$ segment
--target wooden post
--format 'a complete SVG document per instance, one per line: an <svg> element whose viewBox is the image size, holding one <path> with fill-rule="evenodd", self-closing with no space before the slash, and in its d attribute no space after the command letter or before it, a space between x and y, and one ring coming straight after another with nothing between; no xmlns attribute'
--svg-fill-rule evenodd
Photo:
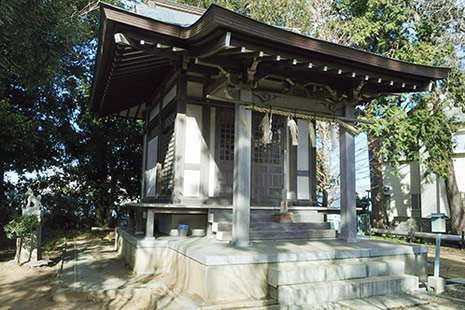
<svg viewBox="0 0 465 310"><path fill-rule="evenodd" d="M209 104L202 105L202 136L203 138L201 151L200 174L201 175L200 182L200 197L204 203L208 199L209 193L209 189L210 175L209 171L210 167L210 124L211 108Z"/></svg>
<svg viewBox="0 0 465 310"><path fill-rule="evenodd" d="M298 130L298 136L297 157L296 161L297 169L297 177L296 175L297 183L297 200L310 200L310 188L309 153L311 148L308 133L308 120L297 120Z"/></svg>
<svg viewBox="0 0 465 310"><path fill-rule="evenodd" d="M135 234L143 234L143 209L139 208L137 208L135 212L136 212L136 229Z"/></svg>
<svg viewBox="0 0 465 310"><path fill-rule="evenodd" d="M129 211L128 226L128 230L133 231L135 228L135 220L134 209L133 207L129 207Z"/></svg>
<svg viewBox="0 0 465 310"><path fill-rule="evenodd" d="M145 238L148 239L155 239L154 236L154 209L148 207L147 212L146 227L146 231Z"/></svg>
<svg viewBox="0 0 465 310"><path fill-rule="evenodd" d="M317 151L316 147L317 146L313 147L309 144L309 177L310 197L310 201L312 205L317 205L317 177L316 179L317 171ZM312 121L312 122L316 133L315 125L315 121Z"/></svg>
<svg viewBox="0 0 465 310"><path fill-rule="evenodd" d="M183 196L184 186L185 154L185 149L186 121L186 103L183 101L179 101L177 104L177 113L175 123L175 138L174 173L174 178L173 201L175 204L180 203Z"/></svg>
<svg viewBox="0 0 465 310"><path fill-rule="evenodd" d="M245 106L236 103L235 110L235 129L234 152L234 170L233 193L233 215L232 238L231 244L238 247L246 247L250 246L250 204L251 182L251 142L252 114L250 110L245 109ZM250 90L241 90L240 95L240 100L252 102L252 94Z"/></svg>
<svg viewBox="0 0 465 310"><path fill-rule="evenodd" d="M340 186L341 198L340 202L341 218L341 229L340 238L349 243L360 242L357 238L356 205L356 188L355 165L355 137L353 133L342 126L340 126ZM345 112L345 116L349 118L354 118L354 108L346 105Z"/></svg>

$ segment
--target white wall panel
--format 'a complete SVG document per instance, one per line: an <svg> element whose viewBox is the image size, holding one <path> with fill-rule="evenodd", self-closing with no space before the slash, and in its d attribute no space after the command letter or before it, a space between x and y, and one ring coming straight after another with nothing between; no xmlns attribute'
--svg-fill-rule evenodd
<svg viewBox="0 0 465 310"><path fill-rule="evenodd" d="M157 163L158 143L158 135L148 142L147 153L147 163L145 175L146 184L145 189L146 187L146 197L156 197L156 188L157 174L156 167Z"/></svg>

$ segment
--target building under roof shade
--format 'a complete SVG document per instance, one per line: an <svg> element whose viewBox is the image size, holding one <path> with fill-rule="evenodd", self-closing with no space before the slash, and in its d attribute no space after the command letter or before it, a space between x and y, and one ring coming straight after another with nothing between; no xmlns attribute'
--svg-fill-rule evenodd
<svg viewBox="0 0 465 310"><path fill-rule="evenodd" d="M138 272L154 272L160 266L166 266L186 285L184 289L212 303L252 298L265 298L270 294L282 305L300 305L355 296L312 295L310 291L300 292L300 296L318 296L303 302L285 299L280 287L274 281L268 265L310 260L350 258L362 261L386 255L396 255L411 275L397 275L384 278L358 280L356 292L361 292L360 285L386 283L386 293L412 289L419 284L417 276L426 275L426 252L417 248L381 245L382 251L372 242L348 246L360 241L357 236L355 178L355 136L358 132L354 107L384 95L427 90L434 81L447 77L449 69L408 63L320 40L259 22L216 5L204 10L162 0L136 6L136 13L101 3L100 33L97 60L89 108L99 117L114 115L144 120L144 148L142 185L140 203L130 204L129 228L117 228L117 246L128 263ZM332 123L332 128L339 128L340 186L340 210L323 205L317 196L316 121ZM177 239L158 238L159 234L174 235L178 233L178 224L188 224L196 235L206 231L209 237L185 244ZM340 213L341 225L339 234L327 221L330 213ZM272 243L260 243L256 251L239 250L249 247L251 240L258 243L269 239ZM324 240L309 246L308 240ZM223 242L231 240L234 249ZM388 271L393 266L381 265ZM360 265L365 272L370 267ZM351 285L346 291L354 291Z"/></svg>

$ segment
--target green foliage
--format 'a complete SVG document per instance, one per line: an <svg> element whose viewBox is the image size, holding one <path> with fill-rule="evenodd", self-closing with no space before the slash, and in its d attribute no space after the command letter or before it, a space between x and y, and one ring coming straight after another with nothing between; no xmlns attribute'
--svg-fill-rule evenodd
<svg viewBox="0 0 465 310"><path fill-rule="evenodd" d="M15 216L6 226L5 224L4 230L6 234L9 239L22 238L29 237L39 227L40 223L35 215L27 215L23 216Z"/></svg>
<svg viewBox="0 0 465 310"><path fill-rule="evenodd" d="M45 217L54 228L73 229L99 224L103 226L103 215L96 221L97 215L101 213L108 215L123 200L135 197L139 187L141 135L141 124L112 117L96 120L86 111L94 62L99 15L98 2L83 0L45 1L8 0L0 2L0 82L0 204L0 227L6 223L7 215L13 213L23 196L23 186L31 182L23 181L14 188L4 181L4 172L15 171L21 176L26 171L42 171L51 168L58 172L54 177L40 176L38 182L41 189L47 188L48 194L43 195L43 201L46 206ZM111 4L117 4L119 0L111 0ZM116 197L111 201L108 197L112 195Z"/></svg>

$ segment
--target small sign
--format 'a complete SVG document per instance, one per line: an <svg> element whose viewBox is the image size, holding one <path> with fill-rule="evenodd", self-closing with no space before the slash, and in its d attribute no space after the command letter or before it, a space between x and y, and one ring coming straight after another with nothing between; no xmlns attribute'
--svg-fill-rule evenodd
<svg viewBox="0 0 465 310"><path fill-rule="evenodd" d="M441 233L445 233L446 231L446 215L443 213L432 213L431 216L431 230L432 232Z"/></svg>

